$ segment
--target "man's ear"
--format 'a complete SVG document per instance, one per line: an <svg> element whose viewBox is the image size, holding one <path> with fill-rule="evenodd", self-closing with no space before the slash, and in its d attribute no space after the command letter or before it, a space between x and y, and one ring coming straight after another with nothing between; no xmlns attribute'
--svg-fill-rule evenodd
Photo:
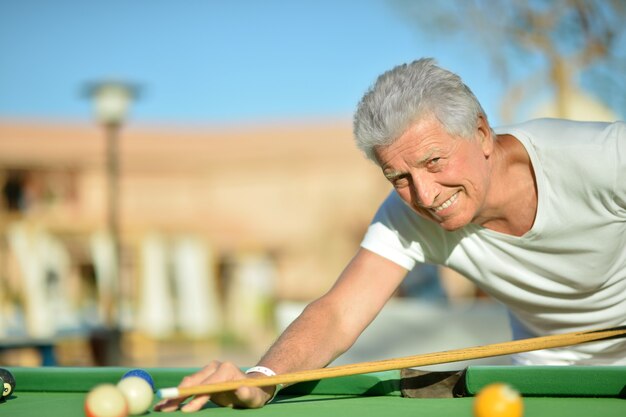
<svg viewBox="0 0 626 417"><path fill-rule="evenodd" d="M477 123L476 134L485 156L490 156L493 151L494 145L494 139L492 136L492 131L487 120L487 119L484 115L480 114L478 117Z"/></svg>

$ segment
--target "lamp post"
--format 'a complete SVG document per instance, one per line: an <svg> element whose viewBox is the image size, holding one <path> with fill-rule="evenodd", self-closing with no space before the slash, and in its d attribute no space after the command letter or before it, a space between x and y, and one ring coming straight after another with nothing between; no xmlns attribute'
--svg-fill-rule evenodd
<svg viewBox="0 0 626 417"><path fill-rule="evenodd" d="M128 114L131 103L138 93L138 88L130 84L118 82L99 82L87 85L87 92L92 101L96 120L104 129L106 137L107 214L107 229L111 242L112 249L110 270L110 274L103 303L104 322L110 326L115 326L117 313L114 300L121 301L120 285L121 265L120 259L121 251L119 205L119 134Z"/></svg>

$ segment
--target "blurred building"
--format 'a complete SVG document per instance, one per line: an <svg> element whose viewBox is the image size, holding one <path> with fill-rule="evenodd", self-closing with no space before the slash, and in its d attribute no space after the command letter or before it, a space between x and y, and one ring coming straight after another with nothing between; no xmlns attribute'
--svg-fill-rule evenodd
<svg viewBox="0 0 626 417"><path fill-rule="evenodd" d="M122 244L119 315L128 326L143 326L158 336L181 330L196 317L210 316L216 323L199 328L198 337L220 328L244 306L243 294L250 293L276 300L309 300L327 290L358 247L361 237L380 202L390 189L375 165L365 159L353 145L350 121L318 122L209 127L131 126L121 134L119 202ZM106 230L106 201L105 136L96 126L84 124L0 121L0 183L4 187L0 216L0 280L3 284L0 294L6 305L17 305L26 312L24 326L38 335L48 335L79 311L80 321L97 321L98 279L107 260L103 234ZM47 288L38 297L27 284L34 279L32 285ZM250 277L250 270L260 270L262 284ZM6 310L0 330L10 327ZM214 304L208 309L192 305L194 296L198 304ZM96 311L91 319L85 309ZM52 321L50 311L56 311Z"/></svg>

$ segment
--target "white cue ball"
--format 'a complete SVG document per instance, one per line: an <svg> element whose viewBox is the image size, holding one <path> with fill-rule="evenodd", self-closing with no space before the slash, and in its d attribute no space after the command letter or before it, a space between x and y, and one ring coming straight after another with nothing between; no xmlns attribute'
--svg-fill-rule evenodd
<svg viewBox="0 0 626 417"><path fill-rule="evenodd" d="M124 417L128 416L128 408L126 399L120 390L113 384L102 384L93 388L86 396L84 405L85 413L88 417Z"/></svg>
<svg viewBox="0 0 626 417"><path fill-rule="evenodd" d="M153 400L153 391L151 386L145 379L134 376L124 377L117 385L117 388L122 392L128 404L130 415L138 415L143 414L151 407Z"/></svg>

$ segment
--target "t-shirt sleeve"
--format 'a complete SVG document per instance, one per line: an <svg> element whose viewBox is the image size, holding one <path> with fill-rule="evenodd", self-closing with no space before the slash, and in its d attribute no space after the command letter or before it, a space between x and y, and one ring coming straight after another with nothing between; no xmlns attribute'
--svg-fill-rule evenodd
<svg viewBox="0 0 626 417"><path fill-rule="evenodd" d="M416 222L420 221L419 216L403 203L396 193L392 192L379 208L361 243L362 247L388 259L410 271L418 262L424 262L424 255L419 242L419 231Z"/></svg>

